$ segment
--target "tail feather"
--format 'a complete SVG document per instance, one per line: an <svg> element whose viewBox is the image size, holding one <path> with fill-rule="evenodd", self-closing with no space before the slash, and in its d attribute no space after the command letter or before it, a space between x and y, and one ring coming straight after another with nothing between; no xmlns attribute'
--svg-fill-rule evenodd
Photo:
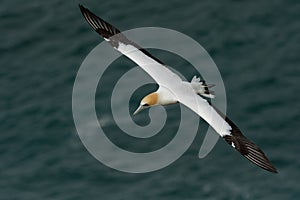
<svg viewBox="0 0 300 200"><path fill-rule="evenodd" d="M215 96L215 95L214 91L209 90L209 88L211 88L215 86L214 84L205 84L207 83L203 80L201 80L198 76L198 79L195 75L191 81L191 84L196 93L201 95L202 96L209 98L214 98Z"/></svg>
<svg viewBox="0 0 300 200"><path fill-rule="evenodd" d="M201 86L204 87L211 88L215 86L215 84L208 84Z"/></svg>

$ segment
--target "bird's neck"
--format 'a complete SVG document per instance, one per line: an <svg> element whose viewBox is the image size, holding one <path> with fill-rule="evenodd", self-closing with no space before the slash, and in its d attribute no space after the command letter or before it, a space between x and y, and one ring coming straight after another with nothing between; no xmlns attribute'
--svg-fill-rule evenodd
<svg viewBox="0 0 300 200"><path fill-rule="evenodd" d="M156 92L158 95L158 104L161 105L166 105L173 104L178 102L174 94L168 89L164 87L159 87L159 88Z"/></svg>

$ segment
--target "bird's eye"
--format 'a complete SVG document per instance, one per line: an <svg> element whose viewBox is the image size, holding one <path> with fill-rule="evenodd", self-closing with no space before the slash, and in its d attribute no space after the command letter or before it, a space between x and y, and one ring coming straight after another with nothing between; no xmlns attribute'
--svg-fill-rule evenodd
<svg viewBox="0 0 300 200"><path fill-rule="evenodd" d="M143 104L143 106L147 106L146 107L150 105L146 103L147 104Z"/></svg>

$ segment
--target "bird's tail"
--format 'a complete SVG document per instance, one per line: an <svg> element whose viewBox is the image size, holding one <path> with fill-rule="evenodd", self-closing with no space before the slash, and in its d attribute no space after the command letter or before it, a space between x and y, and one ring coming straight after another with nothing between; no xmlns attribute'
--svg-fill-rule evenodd
<svg viewBox="0 0 300 200"><path fill-rule="evenodd" d="M207 83L203 80L201 80L198 76L198 79L195 75L191 81L191 84L193 88L196 93L201 95L202 96L209 98L214 98L215 96L214 91L209 90L209 88L211 88L215 86L214 84L205 84Z"/></svg>

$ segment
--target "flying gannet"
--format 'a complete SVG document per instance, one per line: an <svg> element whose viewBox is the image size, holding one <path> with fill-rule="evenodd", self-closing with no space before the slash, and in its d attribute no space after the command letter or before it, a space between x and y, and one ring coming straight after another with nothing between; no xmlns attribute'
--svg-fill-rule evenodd
<svg viewBox="0 0 300 200"><path fill-rule="evenodd" d="M253 163L260 167L273 173L277 173L276 169L271 163L260 148L244 136L236 125L209 102L200 96L211 98L215 97L214 96L213 92L208 89L214 85L207 85L204 80L194 77L191 82L183 81L178 75L174 73L162 62L153 56L147 51L125 37L119 30L96 15L86 8L81 5L79 5L81 11L85 19L93 29L107 41L117 50L136 63L156 81L159 85L158 90L146 96L141 100L140 104L134 114L136 114L146 108L157 105L167 105L177 103L179 102L189 108L205 120L222 138L245 157Z"/></svg>

